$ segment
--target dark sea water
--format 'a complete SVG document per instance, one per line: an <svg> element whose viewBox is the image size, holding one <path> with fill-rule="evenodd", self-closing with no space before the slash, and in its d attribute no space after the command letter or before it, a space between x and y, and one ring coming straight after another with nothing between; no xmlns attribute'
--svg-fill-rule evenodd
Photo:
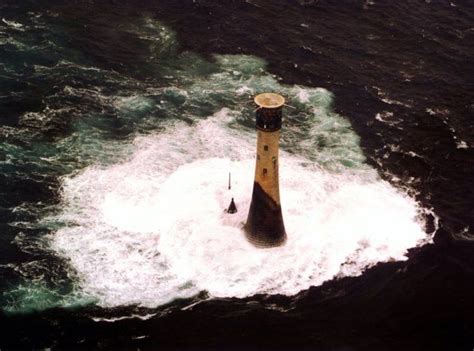
<svg viewBox="0 0 474 351"><path fill-rule="evenodd" d="M0 2L0 349L60 349L371 350L474 350L474 2L465 0L269 1L12 1ZM282 249L258 250L245 241L240 229L248 210L253 174L255 140L253 95L266 91L276 91L287 98L281 144L281 192L288 242ZM240 211L235 216L222 213L233 195ZM228 171L232 171L233 191L227 191Z"/></svg>

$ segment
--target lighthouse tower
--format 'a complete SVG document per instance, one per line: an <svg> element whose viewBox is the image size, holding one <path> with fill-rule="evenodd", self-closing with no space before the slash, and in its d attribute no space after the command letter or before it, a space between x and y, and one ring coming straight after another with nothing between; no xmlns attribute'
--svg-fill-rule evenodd
<svg viewBox="0 0 474 351"><path fill-rule="evenodd" d="M244 227L248 240L256 246L261 247L272 247L282 245L286 239L286 234L281 209L279 187L279 145L280 131L282 123L282 108L285 102L284 98L278 94L270 93L265 93L256 96L254 100L259 109L256 110L257 146L256 165L254 183L251 203L246 223Z"/></svg>

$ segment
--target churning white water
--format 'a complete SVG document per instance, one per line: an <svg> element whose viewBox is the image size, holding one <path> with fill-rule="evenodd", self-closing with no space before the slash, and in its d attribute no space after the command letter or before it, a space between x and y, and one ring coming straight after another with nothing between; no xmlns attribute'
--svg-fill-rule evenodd
<svg viewBox="0 0 474 351"><path fill-rule="evenodd" d="M134 141L134 155L122 163L104 167L90 167L77 175L63 180L64 210L59 219L73 224L58 230L53 239L53 247L69 259L73 268L77 271L84 294L95 296L103 307L131 304L153 307L180 297L190 297L204 290L214 297L244 297L259 293L290 295L335 277L361 274L364 269L381 261L405 259L406 250L429 240L419 216L420 210L414 200L377 178L376 172L363 165L336 172L323 168L303 155L297 156L282 151L280 166L282 208L288 236L286 246L269 249L257 249L247 242L241 228L248 211L253 181L256 136L254 131L231 128L237 114L224 108L213 116L192 125L176 122L159 134L139 137ZM232 215L224 213L233 196L239 211ZM232 190L227 189L228 172L232 172Z"/></svg>
<svg viewBox="0 0 474 351"><path fill-rule="evenodd" d="M380 179L375 171L365 164L358 137L352 130L348 121L331 111L332 94L323 89L281 85L275 76L267 74L264 60L244 55L216 55L211 62L189 52L177 54L173 32L149 19L130 30L147 38L155 38L150 47L152 64L159 57L159 78L157 84L134 81L114 75L104 77L112 82L120 78L120 93L112 96L100 95L98 90L69 91L106 108L114 108L119 122L149 133L135 137L133 144L106 141L94 126L95 117L84 112L76 131L67 141L67 153L93 160L92 165L63 179L61 211L53 220L63 225L51 237L50 244L54 250L68 260L83 296L95 298L102 307L133 304L154 307L180 297L191 297L203 290L216 297L244 297L259 293L291 295L332 278L358 274L380 261L403 260L407 249L428 242L431 236L424 232L421 210L415 201ZM267 91L280 92L296 109L286 109L282 133L280 171L282 209L288 236L285 246L269 249L257 249L247 242L241 229L247 215L253 183L256 141L251 100L254 94ZM232 215L224 213L233 196L239 212ZM228 172L232 172L232 190L227 189Z"/></svg>

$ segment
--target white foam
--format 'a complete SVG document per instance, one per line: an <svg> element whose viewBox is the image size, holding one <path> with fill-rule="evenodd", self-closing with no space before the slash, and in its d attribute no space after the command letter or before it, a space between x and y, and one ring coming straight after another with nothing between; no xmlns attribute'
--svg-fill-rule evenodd
<svg viewBox="0 0 474 351"><path fill-rule="evenodd" d="M309 95L307 91L307 90L299 88L299 90L297 96L299 100L301 103L305 103L309 102Z"/></svg>
<svg viewBox="0 0 474 351"><path fill-rule="evenodd" d="M249 93L247 94L252 94L254 93L253 89L249 88L249 87L244 85L244 86L239 87L236 91L237 95L239 95L240 96Z"/></svg>
<svg viewBox="0 0 474 351"><path fill-rule="evenodd" d="M133 314L129 316L125 316L112 318L94 317L92 317L92 320L96 322L107 322L111 323L123 320L132 319L148 320L156 316L156 312L152 314L148 314L142 315ZM135 338L139 340L140 337Z"/></svg>
<svg viewBox="0 0 474 351"><path fill-rule="evenodd" d="M419 208L413 200L377 178L376 172L363 167L332 173L305 158L281 152L281 195L288 240L285 246L272 249L257 249L247 242L241 229L247 215L253 182L255 138L254 131L237 130L228 126L235 120L232 111L223 109L214 116L193 125L178 123L169 126L166 132L137 138L134 143L135 152L131 158L120 164L103 168L89 167L76 176L65 178L63 186L64 210L59 219L74 224L56 231L52 240L53 247L68 258L81 279L80 284L84 294L97 297L101 306L112 306L132 304L154 307L179 297L190 297L205 289L213 297L244 297L259 293L290 295L334 277L361 274L364 269L381 261L405 259L406 250L429 240L419 216ZM233 196L239 211L232 216L224 212ZM232 191L227 190L228 171L232 172Z"/></svg>
<svg viewBox="0 0 474 351"><path fill-rule="evenodd" d="M18 30L22 30L23 26L22 24L14 21L10 21L5 19L6 18L2 18L2 22L11 27Z"/></svg>
<svg viewBox="0 0 474 351"><path fill-rule="evenodd" d="M374 86L373 87L376 91L381 101L385 102L386 104L393 105L399 105L409 108L413 107L411 105L404 102L399 101L394 99L389 98L388 94L378 87Z"/></svg>

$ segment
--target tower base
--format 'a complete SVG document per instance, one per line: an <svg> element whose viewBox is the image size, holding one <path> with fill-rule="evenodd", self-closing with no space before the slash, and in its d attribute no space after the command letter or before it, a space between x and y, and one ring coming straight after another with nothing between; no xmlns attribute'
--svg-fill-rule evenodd
<svg viewBox="0 0 474 351"><path fill-rule="evenodd" d="M275 202L269 195L265 193L260 185L256 181L254 183L252 199L246 224L244 226L247 239L255 246L264 248L280 246L284 244L286 240L286 234L280 205Z"/></svg>

